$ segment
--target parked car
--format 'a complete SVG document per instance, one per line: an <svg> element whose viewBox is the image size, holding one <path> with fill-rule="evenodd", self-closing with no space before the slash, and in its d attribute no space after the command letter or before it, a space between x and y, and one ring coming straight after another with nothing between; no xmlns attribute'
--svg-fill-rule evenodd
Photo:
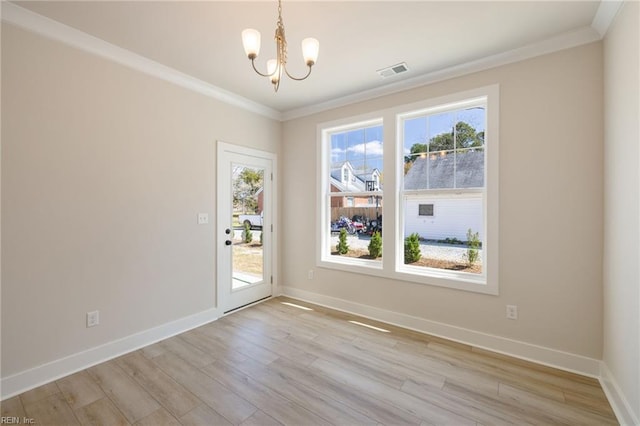
<svg viewBox="0 0 640 426"><path fill-rule="evenodd" d="M239 215L238 219L240 223L244 226L248 225L252 229L262 229L263 225L263 217L262 213L260 214L247 214Z"/></svg>

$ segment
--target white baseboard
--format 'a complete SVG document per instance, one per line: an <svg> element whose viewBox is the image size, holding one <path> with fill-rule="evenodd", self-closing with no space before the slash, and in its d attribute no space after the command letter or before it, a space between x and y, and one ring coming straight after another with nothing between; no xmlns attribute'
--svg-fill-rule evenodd
<svg viewBox="0 0 640 426"><path fill-rule="evenodd" d="M218 319L218 309L211 309L192 315L95 347L0 379L0 387L1 391L0 400L4 400L34 388L130 352L200 326Z"/></svg>
<svg viewBox="0 0 640 426"><path fill-rule="evenodd" d="M633 411L628 401L619 387L616 380L607 366L603 361L601 364L600 383L615 414L619 423L623 426L636 426L640 425L640 419Z"/></svg>
<svg viewBox="0 0 640 426"><path fill-rule="evenodd" d="M281 291L283 295L293 298L394 325L458 342L493 351L499 353L595 378L599 378L600 372L600 360L511 339L506 338L413 316L369 306L346 300L285 286L281 286Z"/></svg>

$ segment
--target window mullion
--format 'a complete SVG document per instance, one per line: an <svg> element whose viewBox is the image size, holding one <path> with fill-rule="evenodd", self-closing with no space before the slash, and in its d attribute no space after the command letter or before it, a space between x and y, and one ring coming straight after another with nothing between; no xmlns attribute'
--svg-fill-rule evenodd
<svg viewBox="0 0 640 426"><path fill-rule="evenodd" d="M398 155L403 156L403 152L398 149L399 144L400 133L397 126L396 117L393 112L387 111L383 117L384 126L383 129L384 140L387 141L383 155L383 159L385 168L384 189L386 193L382 209L383 215L383 271L390 274L395 271L397 254L397 237L400 227L399 223L398 202L400 195L398 189L398 180L400 176L398 168Z"/></svg>

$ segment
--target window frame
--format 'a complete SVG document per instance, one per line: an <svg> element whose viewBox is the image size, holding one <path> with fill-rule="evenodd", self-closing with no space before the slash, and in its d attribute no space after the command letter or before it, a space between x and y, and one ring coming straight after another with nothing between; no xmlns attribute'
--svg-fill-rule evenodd
<svg viewBox="0 0 640 426"><path fill-rule="evenodd" d="M372 260L352 258L331 255L329 243L331 233L329 228L330 220L331 199L336 197L332 196L330 180L330 139L332 134L370 127L383 125L383 119L378 113L364 116L344 119L318 125L318 164L318 178L317 187L319 219L318 217L316 237L318 242L316 258L318 266L347 271L368 274L379 274L383 263L379 260ZM371 197L379 196L384 199L382 190L356 192L344 192L339 196L346 197L366 196ZM383 135L383 148L385 139Z"/></svg>
<svg viewBox="0 0 640 426"><path fill-rule="evenodd" d="M317 198L319 215L317 223L317 246L316 265L320 267L422 284L493 295L499 294L499 192L499 85L495 84L413 103L376 111L369 114L322 123L317 125L317 159L318 175ZM425 111L433 112L451 110L452 106L470 104L482 98L486 102L485 152L485 163L483 197L484 238L482 251L483 259L483 274L465 273L413 266L404 264L404 245L403 176L403 131L402 120L423 115ZM383 146L384 190L369 195L379 195L383 197L382 212L384 219L382 261L366 260L331 256L329 244L330 236L328 211L330 207L330 185L329 181L330 145L327 135L333 133L373 125L383 125Z"/></svg>

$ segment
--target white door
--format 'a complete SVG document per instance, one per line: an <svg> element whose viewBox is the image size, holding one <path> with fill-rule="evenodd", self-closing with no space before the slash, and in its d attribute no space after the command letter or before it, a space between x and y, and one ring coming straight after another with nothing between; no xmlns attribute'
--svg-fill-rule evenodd
<svg viewBox="0 0 640 426"><path fill-rule="evenodd" d="M218 142L218 184L217 229L218 241L217 284L219 305L225 313L265 298L272 295L272 266L273 176L272 171L275 155L269 153Z"/></svg>

